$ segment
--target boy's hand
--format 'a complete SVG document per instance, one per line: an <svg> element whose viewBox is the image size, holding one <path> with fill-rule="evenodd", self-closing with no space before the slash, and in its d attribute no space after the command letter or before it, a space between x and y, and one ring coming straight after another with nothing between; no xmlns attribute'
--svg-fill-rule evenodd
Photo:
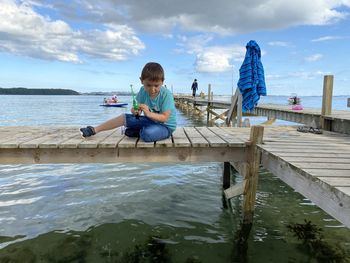
<svg viewBox="0 0 350 263"><path fill-rule="evenodd" d="M145 104L139 104L139 110L143 111L145 116L149 116L147 115L152 112L150 110L149 107Z"/></svg>

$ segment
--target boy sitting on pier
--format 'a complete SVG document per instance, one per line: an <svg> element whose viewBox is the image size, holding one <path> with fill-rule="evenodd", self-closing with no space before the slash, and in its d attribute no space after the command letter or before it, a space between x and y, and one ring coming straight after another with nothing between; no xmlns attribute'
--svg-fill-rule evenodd
<svg viewBox="0 0 350 263"><path fill-rule="evenodd" d="M81 133L83 137L88 137L100 132L120 127L124 125L126 127L125 134L130 137L139 137L146 142L152 142L162 140L168 138L176 128L176 113L174 99L172 93L167 89L162 86L164 81L164 71L161 65L154 62L150 62L145 65L142 71L140 79L143 86L140 89L136 97L136 99L139 105L137 111L133 107L131 110L131 114L122 114L95 127L89 126L80 129ZM139 115L143 112L142 116Z"/></svg>

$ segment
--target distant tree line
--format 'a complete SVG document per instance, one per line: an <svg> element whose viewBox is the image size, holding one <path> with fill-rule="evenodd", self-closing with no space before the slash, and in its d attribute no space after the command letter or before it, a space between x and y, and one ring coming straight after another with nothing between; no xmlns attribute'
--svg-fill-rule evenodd
<svg viewBox="0 0 350 263"><path fill-rule="evenodd" d="M0 88L0 95L79 95L81 94L73 90L67 89L31 89L19 87L17 88Z"/></svg>

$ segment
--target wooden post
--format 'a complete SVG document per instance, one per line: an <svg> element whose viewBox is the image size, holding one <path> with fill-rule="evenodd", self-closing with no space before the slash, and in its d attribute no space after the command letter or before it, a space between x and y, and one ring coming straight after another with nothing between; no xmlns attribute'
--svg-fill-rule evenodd
<svg viewBox="0 0 350 263"><path fill-rule="evenodd" d="M232 126L234 126L234 122L233 118L238 114L236 114L237 104L239 93L239 89L237 88L235 93L231 98L231 105L228 112L226 120L226 125L229 126L232 121Z"/></svg>
<svg viewBox="0 0 350 263"><path fill-rule="evenodd" d="M211 99L210 100L211 93L211 84L208 84L208 103Z"/></svg>
<svg viewBox="0 0 350 263"><path fill-rule="evenodd" d="M208 96L207 111L207 124L209 124L209 120L211 119L211 115L209 111L210 108L211 110L211 102L210 104L211 98L211 84L208 84Z"/></svg>
<svg viewBox="0 0 350 263"><path fill-rule="evenodd" d="M258 176L260 161L261 154L256 145L261 144L263 140L263 136L264 128L263 126L252 126L250 134L250 145L247 154L248 159L247 168L244 175L245 180L246 180L244 192L243 209L243 224L252 224L253 220L254 211L256 196L256 192L258 181Z"/></svg>
<svg viewBox="0 0 350 263"><path fill-rule="evenodd" d="M323 89L322 107L321 114L321 128L327 130L331 130L331 123L324 118L325 115L330 115L332 112L332 104L333 84L333 75L326 75L324 76Z"/></svg>
<svg viewBox="0 0 350 263"><path fill-rule="evenodd" d="M224 162L223 179L223 188L224 190L229 188L230 187L231 179L231 174L230 170L231 170L230 166L231 166L229 162Z"/></svg>

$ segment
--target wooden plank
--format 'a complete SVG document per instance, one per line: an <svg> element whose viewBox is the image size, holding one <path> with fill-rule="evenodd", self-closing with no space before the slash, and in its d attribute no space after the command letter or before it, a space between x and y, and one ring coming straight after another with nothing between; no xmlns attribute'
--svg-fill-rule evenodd
<svg viewBox="0 0 350 263"><path fill-rule="evenodd" d="M121 128L117 128L119 129L115 129L110 135L111 136L106 137L105 139L101 140L98 146L100 148L116 148L119 143L123 138L125 136L122 132Z"/></svg>
<svg viewBox="0 0 350 263"><path fill-rule="evenodd" d="M6 142L10 139L16 134L25 133L32 134L37 132L38 131L37 127L34 131L32 127L3 127L0 132L0 144Z"/></svg>
<svg viewBox="0 0 350 263"><path fill-rule="evenodd" d="M314 158L312 157L327 158L350 158L350 153L331 153L325 152L321 153L319 152L307 153L295 152L291 152L287 151L289 152L280 152L276 153L278 156L283 157L307 157Z"/></svg>
<svg viewBox="0 0 350 263"><path fill-rule="evenodd" d="M330 158L329 156L321 158L322 157L284 157L278 156L282 159L288 162L292 162L309 163L332 163L345 164L349 164L350 162L350 158L340 158L338 157L334 158Z"/></svg>
<svg viewBox="0 0 350 263"><path fill-rule="evenodd" d="M350 170L350 163L346 164L342 163L312 163L294 162L289 162L293 165L299 168L304 169L327 169L346 170Z"/></svg>
<svg viewBox="0 0 350 263"><path fill-rule="evenodd" d="M317 152L321 153L338 154L347 154L350 152L346 149L342 149L326 148L320 148L316 149L306 148L305 149L301 148L295 148L283 149L275 147L271 147L264 145L257 146L264 150L270 152L277 154L282 153L313 153Z"/></svg>
<svg viewBox="0 0 350 263"><path fill-rule="evenodd" d="M336 189L342 192L348 196L350 196L350 187L335 187Z"/></svg>
<svg viewBox="0 0 350 263"><path fill-rule="evenodd" d="M104 131L99 133L93 136L89 137L88 137L83 140L78 144L78 148L98 148L99 143L109 137L114 131L115 130L111 130L107 131Z"/></svg>
<svg viewBox="0 0 350 263"><path fill-rule="evenodd" d="M278 142L267 139L268 140L264 140L265 144L269 145L270 146L280 146L282 147L283 145L298 146L303 146L301 145L308 146L315 146L320 145L318 146L325 144L325 143L333 145L338 146L350 147L350 140L348 141L333 141L325 139L317 140L309 140L311 139L305 140L301 140L293 139L293 141L288 142L280 140Z"/></svg>
<svg viewBox="0 0 350 263"><path fill-rule="evenodd" d="M64 149L71 149L78 148L78 146L81 142L85 140L81 135L82 134L77 133L76 135L69 139L65 141L60 143L58 146L59 148Z"/></svg>
<svg viewBox="0 0 350 263"><path fill-rule="evenodd" d="M327 177L325 176L330 177L334 176L337 177L342 177L342 176L346 177L350 175L350 171L348 170L337 170L331 169L333 170L323 169L304 169L305 172L313 176L318 177L316 176Z"/></svg>
<svg viewBox="0 0 350 263"><path fill-rule="evenodd" d="M135 138L131 137L124 136L121 140L118 145L118 148L136 148L136 143L137 145L138 138L134 137Z"/></svg>
<svg viewBox="0 0 350 263"><path fill-rule="evenodd" d="M56 128L49 133L45 135L35 139L24 142L19 145L19 148L36 148L40 147L41 148L58 148L59 143L67 140L73 137L78 133L78 129L76 128Z"/></svg>
<svg viewBox="0 0 350 263"><path fill-rule="evenodd" d="M183 128L178 128L173 132L172 136L174 141L174 147L190 147L191 145L191 143L188 138L186 134L185 133Z"/></svg>
<svg viewBox="0 0 350 263"><path fill-rule="evenodd" d="M321 137L323 138L316 139L310 138L300 139L296 139L285 141L281 139L276 140L264 140L265 143L271 145L275 146L292 145L312 145L310 146L317 145L321 145L325 143L334 145L338 146L339 145L343 145L349 147L350 147L350 138L346 139L345 138L341 140L332 140L326 138L328 137Z"/></svg>
<svg viewBox="0 0 350 263"><path fill-rule="evenodd" d="M18 148L20 144L34 139L39 138L46 135L47 133L44 131L40 129L36 130L32 130L24 132L20 132L12 134L11 137L9 137L5 140L0 143L0 148Z"/></svg>
<svg viewBox="0 0 350 263"><path fill-rule="evenodd" d="M225 121L227 126L229 125L232 120L233 114L237 105L238 96L239 90L237 87L235 93L231 98L231 104L229 108L228 115L227 113L226 121Z"/></svg>
<svg viewBox="0 0 350 263"><path fill-rule="evenodd" d="M50 140L39 143L39 148L58 148L60 144L74 137L78 134L78 128L74 127L70 128L68 128L63 130L62 133L61 133L56 136L51 137Z"/></svg>
<svg viewBox="0 0 350 263"><path fill-rule="evenodd" d="M208 129L208 127L196 127L196 130L208 141L210 146L213 147L219 147L228 146L228 143L221 138L216 135L215 133Z"/></svg>
<svg viewBox="0 0 350 263"><path fill-rule="evenodd" d="M244 192L246 181L247 180L243 180L243 181L232 186L227 189L224 190L224 193L227 200L228 200L236 196L243 194Z"/></svg>
<svg viewBox="0 0 350 263"><path fill-rule="evenodd" d="M209 142L193 127L186 127L185 126L184 131L188 138L191 143L192 147L209 147Z"/></svg>
<svg viewBox="0 0 350 263"><path fill-rule="evenodd" d="M17 148L11 149L5 149L0 151L0 164L33 164L56 163L114 163L119 162L132 163L165 162L169 163L190 162L229 162L234 160L243 162L247 159L244 153L244 148L226 147L222 148L218 147L213 148L209 147L202 147L198 148L186 147L173 148L163 147L145 148L141 149L135 148L121 148L55 148L49 149L45 148L27 149L21 149Z"/></svg>
<svg viewBox="0 0 350 263"><path fill-rule="evenodd" d="M209 129L219 137L221 138L228 143L229 146L244 147L245 147L245 141L238 137L230 133L227 133L224 129L217 127L208 127L208 129Z"/></svg>
<svg viewBox="0 0 350 263"><path fill-rule="evenodd" d="M155 142L145 142L141 139L140 138L137 142L136 147L139 148L154 148L155 146Z"/></svg>
<svg viewBox="0 0 350 263"><path fill-rule="evenodd" d="M286 162L277 158L269 154L262 154L262 165L283 181L309 199L322 209L345 225L350 229L350 195L346 194L336 187L332 187L326 183L322 183L318 180L314 180L312 176L300 169L293 167Z"/></svg>
<svg viewBox="0 0 350 263"><path fill-rule="evenodd" d="M328 143L326 144L306 144L308 143L302 144L277 144L279 145L269 143L265 143L266 146L269 147L273 148L274 147L282 149L302 149L306 148L318 150L316 149L347 149L350 153L350 146L345 145Z"/></svg>
<svg viewBox="0 0 350 263"><path fill-rule="evenodd" d="M345 187L343 186L350 187L350 175L349 173L349 177L316 177L321 180L327 183L331 186L338 186Z"/></svg>
<svg viewBox="0 0 350 263"><path fill-rule="evenodd" d="M173 147L173 144L172 137L170 137L164 140L158 141L155 143L155 147Z"/></svg>

